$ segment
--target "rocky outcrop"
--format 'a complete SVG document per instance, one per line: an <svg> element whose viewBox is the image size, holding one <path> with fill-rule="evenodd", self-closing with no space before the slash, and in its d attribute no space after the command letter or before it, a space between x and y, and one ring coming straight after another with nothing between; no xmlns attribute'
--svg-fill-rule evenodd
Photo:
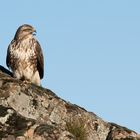
<svg viewBox="0 0 140 140"><path fill-rule="evenodd" d="M104 121L94 113L86 111L85 109L78 106L70 103L60 98L54 93L50 90L37 86L26 81L21 81L11 77L12 74L7 71L4 68L0 67L1 71L0 72L0 139L5 140L140 140L140 136L135 132L126 128L113 123L109 123Z"/></svg>

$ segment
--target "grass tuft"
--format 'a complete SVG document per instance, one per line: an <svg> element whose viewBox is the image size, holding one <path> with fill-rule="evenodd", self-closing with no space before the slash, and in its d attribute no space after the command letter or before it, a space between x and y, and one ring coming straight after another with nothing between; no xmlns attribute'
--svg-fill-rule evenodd
<svg viewBox="0 0 140 140"><path fill-rule="evenodd" d="M85 131L85 126L84 122L80 119L78 120L71 120L66 122L66 127L67 131L68 131L75 136L76 140L86 140L87 138L86 129Z"/></svg>

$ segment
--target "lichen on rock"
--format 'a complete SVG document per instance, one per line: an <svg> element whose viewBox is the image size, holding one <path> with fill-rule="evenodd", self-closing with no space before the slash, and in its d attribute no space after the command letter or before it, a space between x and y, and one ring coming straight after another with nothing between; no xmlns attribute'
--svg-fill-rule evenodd
<svg viewBox="0 0 140 140"><path fill-rule="evenodd" d="M54 93L51 90L40 87L30 83L26 83L22 81L12 78L11 74L4 71L0 71L0 139L5 140L10 140L14 139L19 140L121 140L125 139L140 140L139 135L135 132L126 128L113 123L106 122L99 117L95 114L87 111L79 106L72 104L60 98Z"/></svg>

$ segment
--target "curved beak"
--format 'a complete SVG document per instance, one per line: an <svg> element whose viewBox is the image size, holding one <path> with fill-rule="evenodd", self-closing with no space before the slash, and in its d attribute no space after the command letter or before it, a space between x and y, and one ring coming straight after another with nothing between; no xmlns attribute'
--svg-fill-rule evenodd
<svg viewBox="0 0 140 140"><path fill-rule="evenodd" d="M37 33L35 29L33 31L33 35L37 35L35 34Z"/></svg>

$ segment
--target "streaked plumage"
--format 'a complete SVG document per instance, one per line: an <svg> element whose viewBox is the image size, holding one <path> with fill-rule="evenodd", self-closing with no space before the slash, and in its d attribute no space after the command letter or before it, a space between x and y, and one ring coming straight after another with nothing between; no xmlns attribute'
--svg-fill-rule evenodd
<svg viewBox="0 0 140 140"><path fill-rule="evenodd" d="M13 74L13 76L19 79L26 80L27 80L37 85L40 85L40 79L42 79L44 75L44 60L42 50L38 41L34 38L34 34L32 33L36 32L34 28L30 25L24 24L17 29L14 39L13 39L8 47L7 54L6 63L8 67L12 70Z"/></svg>

